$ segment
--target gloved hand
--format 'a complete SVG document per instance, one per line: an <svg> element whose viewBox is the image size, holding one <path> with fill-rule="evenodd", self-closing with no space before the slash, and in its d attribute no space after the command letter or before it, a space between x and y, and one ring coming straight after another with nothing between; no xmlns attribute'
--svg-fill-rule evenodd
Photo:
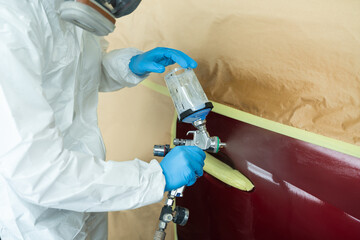
<svg viewBox="0 0 360 240"><path fill-rule="evenodd" d="M190 186L196 182L197 176L203 176L203 171L204 161L206 156L204 152L199 147L193 146L177 146L168 153L163 159L160 164L161 168L163 169L163 173L165 177L166 182L165 191L168 191L176 189L185 185Z"/></svg>
<svg viewBox="0 0 360 240"><path fill-rule="evenodd" d="M181 67L186 68L196 68L198 63L184 53L178 50L167 48L158 47L142 54L132 57L129 64L129 67L132 72L140 76L151 72L162 73L164 72L166 67L175 63L178 63Z"/></svg>

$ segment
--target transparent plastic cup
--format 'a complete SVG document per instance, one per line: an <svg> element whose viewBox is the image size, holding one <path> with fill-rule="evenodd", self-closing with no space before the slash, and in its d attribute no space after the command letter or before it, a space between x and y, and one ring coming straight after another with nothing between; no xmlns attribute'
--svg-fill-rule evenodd
<svg viewBox="0 0 360 240"><path fill-rule="evenodd" d="M191 123L199 118L204 120L206 116L211 109L213 104L210 103L193 70L189 68L186 69L182 68L176 68L165 76L166 84L168 88L180 121Z"/></svg>

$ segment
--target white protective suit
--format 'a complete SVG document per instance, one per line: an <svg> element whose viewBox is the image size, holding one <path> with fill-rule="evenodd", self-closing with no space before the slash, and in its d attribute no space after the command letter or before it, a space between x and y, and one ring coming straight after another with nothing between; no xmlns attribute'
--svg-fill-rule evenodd
<svg viewBox="0 0 360 240"><path fill-rule="evenodd" d="M97 113L98 91L111 91L136 85L143 79L133 74L128 67L129 59L140 52L135 49L116 50L104 55L98 37L60 19L58 10L63 0L0 0L0 184L0 235L2 240L103 239L107 239L107 211L111 211L135 208L159 201L163 198L165 182L161 167L155 159L148 163L137 160L123 162L105 161L105 151L102 139L97 123Z"/></svg>

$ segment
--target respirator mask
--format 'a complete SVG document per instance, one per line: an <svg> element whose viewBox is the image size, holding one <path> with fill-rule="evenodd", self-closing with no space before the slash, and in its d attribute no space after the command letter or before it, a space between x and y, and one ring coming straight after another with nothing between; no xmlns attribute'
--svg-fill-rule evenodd
<svg viewBox="0 0 360 240"><path fill-rule="evenodd" d="M99 36L105 36L114 31L115 27L116 19L129 14L133 12L137 7L140 4L141 0L75 0L71 1L66 1L60 5L60 17L64 20L72 23L82 28Z"/></svg>

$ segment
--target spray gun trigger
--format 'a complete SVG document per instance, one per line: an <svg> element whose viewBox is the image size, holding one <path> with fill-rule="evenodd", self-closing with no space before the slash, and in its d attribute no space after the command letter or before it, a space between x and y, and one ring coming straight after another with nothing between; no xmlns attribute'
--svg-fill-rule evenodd
<svg viewBox="0 0 360 240"><path fill-rule="evenodd" d="M193 135L197 132L195 131L188 131L186 135L188 136L189 134L193 134Z"/></svg>

